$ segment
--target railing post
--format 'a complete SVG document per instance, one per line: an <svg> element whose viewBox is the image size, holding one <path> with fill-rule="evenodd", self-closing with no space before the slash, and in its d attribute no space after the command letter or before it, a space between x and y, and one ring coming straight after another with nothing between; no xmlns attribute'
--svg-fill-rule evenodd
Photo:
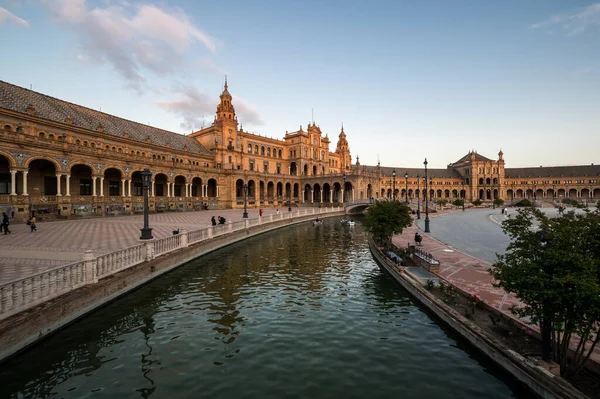
<svg viewBox="0 0 600 399"><path fill-rule="evenodd" d="M272 222L273 220L273 214L270 214L269 216L270 220L268 221Z"/></svg>
<svg viewBox="0 0 600 399"><path fill-rule="evenodd" d="M228 221L228 231L230 234L233 230L232 221L230 221L232 220Z"/></svg>
<svg viewBox="0 0 600 399"><path fill-rule="evenodd" d="M259 216L258 221L259 219L259 224L262 224L262 216Z"/></svg>
<svg viewBox="0 0 600 399"><path fill-rule="evenodd" d="M209 227L208 229L207 227L207 238L210 239L213 237L213 227Z"/></svg>
<svg viewBox="0 0 600 399"><path fill-rule="evenodd" d="M249 221L248 219L244 219L244 228L247 229L248 229L249 225Z"/></svg>
<svg viewBox="0 0 600 399"><path fill-rule="evenodd" d="M93 253L93 251L88 249L89 250L85 250L83 258L85 273L86 275L85 280L87 284L97 283L98 279L96 267L96 259Z"/></svg>
<svg viewBox="0 0 600 399"><path fill-rule="evenodd" d="M180 230L181 240L181 247L184 248L189 246L188 242L189 242L188 232L184 229L182 229Z"/></svg>
<svg viewBox="0 0 600 399"><path fill-rule="evenodd" d="M150 261L154 259L154 245L153 241L147 241L143 244L145 244L145 250L146 254L145 259L146 257L146 261Z"/></svg>

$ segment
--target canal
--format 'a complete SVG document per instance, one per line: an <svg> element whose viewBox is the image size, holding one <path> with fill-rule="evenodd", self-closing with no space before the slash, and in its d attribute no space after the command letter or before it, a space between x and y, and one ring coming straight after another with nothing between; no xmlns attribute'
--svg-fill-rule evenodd
<svg viewBox="0 0 600 399"><path fill-rule="evenodd" d="M488 361L431 318L393 281L380 271L369 253L366 233L360 223L352 227L340 225L339 219L330 219L317 227L307 223L258 236L225 248L193 261L92 313L21 354L0 365L0 398L7 398L237 398L387 398L395 396L409 398L439 398L524 397L528 395Z"/></svg>

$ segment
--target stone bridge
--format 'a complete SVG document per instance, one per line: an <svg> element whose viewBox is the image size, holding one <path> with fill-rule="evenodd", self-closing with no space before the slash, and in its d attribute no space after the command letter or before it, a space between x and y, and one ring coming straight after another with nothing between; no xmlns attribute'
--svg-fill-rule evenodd
<svg viewBox="0 0 600 399"><path fill-rule="evenodd" d="M346 203L345 208L346 215L347 214L358 214L362 213L369 207L372 202L368 200L358 200Z"/></svg>

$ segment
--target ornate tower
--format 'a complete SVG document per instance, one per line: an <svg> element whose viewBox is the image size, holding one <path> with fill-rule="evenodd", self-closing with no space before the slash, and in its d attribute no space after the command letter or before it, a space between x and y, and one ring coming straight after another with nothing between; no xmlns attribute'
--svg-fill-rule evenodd
<svg viewBox="0 0 600 399"><path fill-rule="evenodd" d="M221 164L224 169L238 169L241 165L242 146L241 139L238 134L238 122L232 102L232 97L228 90L227 76L225 78L224 89L220 96L220 102L217 107L217 111L213 125L215 128L215 146L217 163Z"/></svg>
<svg viewBox="0 0 600 399"><path fill-rule="evenodd" d="M341 163L341 167L342 171L349 169L351 169L352 160L345 132L342 124L341 132L340 132L336 150L335 152L340 155Z"/></svg>

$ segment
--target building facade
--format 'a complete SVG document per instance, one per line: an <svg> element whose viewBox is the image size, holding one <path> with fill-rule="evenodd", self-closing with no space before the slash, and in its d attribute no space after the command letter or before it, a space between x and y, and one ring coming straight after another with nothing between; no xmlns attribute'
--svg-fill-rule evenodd
<svg viewBox="0 0 600 399"><path fill-rule="evenodd" d="M328 136L313 122L295 131L285 133L282 139L273 139L244 131L237 118L233 101L226 81L212 125L188 135L182 135L124 119L64 101L0 81L0 208L25 218L34 211L40 216L131 214L143 210L142 169L149 168L152 172L150 211L243 208L245 195L249 208L297 206L308 203L329 206L344 202L377 198L415 199L424 197L424 169L360 165L358 157L353 165L346 133L342 126L334 149ZM481 200L531 198L546 200L567 197L583 201L600 199L600 166L583 166L506 169L501 151L495 161L472 151L446 168L428 170L430 198Z"/></svg>

